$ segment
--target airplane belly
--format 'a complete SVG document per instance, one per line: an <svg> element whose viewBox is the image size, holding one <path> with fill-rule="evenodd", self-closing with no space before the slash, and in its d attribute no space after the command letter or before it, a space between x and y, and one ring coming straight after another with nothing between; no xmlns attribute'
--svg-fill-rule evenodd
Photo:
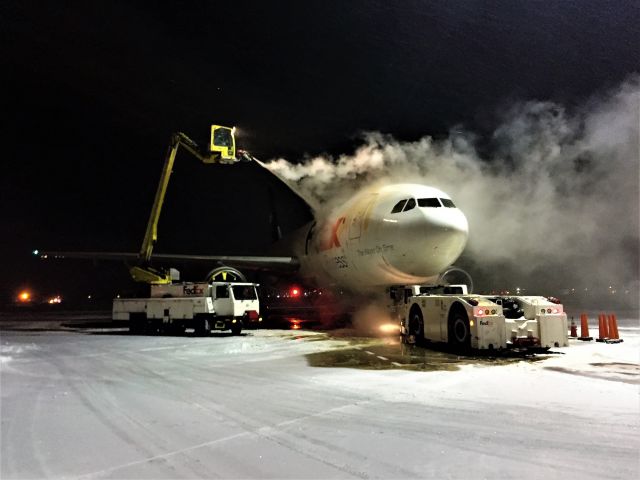
<svg viewBox="0 0 640 480"><path fill-rule="evenodd" d="M420 269L427 274L415 270L416 257L401 244L377 237L361 238L356 241L351 241L343 248L335 248L323 251L315 255L309 255L302 263L306 276L315 278L318 283L332 285L351 290L363 290L392 285L425 283L432 279L448 265L440 266L438 256L433 257L433 263L428 256L420 262ZM428 264L425 270L425 260Z"/></svg>

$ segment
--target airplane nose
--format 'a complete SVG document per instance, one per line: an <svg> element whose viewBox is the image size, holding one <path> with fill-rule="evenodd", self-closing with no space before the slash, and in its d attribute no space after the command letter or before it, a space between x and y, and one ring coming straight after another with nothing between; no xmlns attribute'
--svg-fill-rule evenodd
<svg viewBox="0 0 640 480"><path fill-rule="evenodd" d="M426 227L426 233L422 248L425 254L430 254L434 259L438 256L443 269L455 262L466 246L469 231L468 226L468 222L464 214L457 208L444 208L437 211L428 211L424 212Z"/></svg>
<svg viewBox="0 0 640 480"><path fill-rule="evenodd" d="M452 239L460 239L464 238L465 243L468 236L468 222L465 215L457 208L455 209L446 209L442 211L434 212L425 212L425 218L428 229L433 231L436 234L441 234L444 236L451 236Z"/></svg>
<svg viewBox="0 0 640 480"><path fill-rule="evenodd" d="M400 270L410 275L421 277L428 277L439 274L456 261L466 246L468 235L468 222L464 214L457 208L438 207L440 208L419 208L420 213L412 218L405 227L404 245L408 248L394 257L394 265Z"/></svg>

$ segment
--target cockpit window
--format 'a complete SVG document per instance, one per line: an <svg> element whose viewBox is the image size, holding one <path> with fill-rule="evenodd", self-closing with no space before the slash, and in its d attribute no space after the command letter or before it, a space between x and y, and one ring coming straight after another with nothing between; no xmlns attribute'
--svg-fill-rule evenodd
<svg viewBox="0 0 640 480"><path fill-rule="evenodd" d="M404 199L400 201L393 207L391 213L396 213L401 212L403 208L407 201L407 199Z"/></svg>
<svg viewBox="0 0 640 480"><path fill-rule="evenodd" d="M416 200L412 198L408 200L405 207L404 206L403 212L405 212L414 208L415 208L416 204Z"/></svg>
<svg viewBox="0 0 640 480"><path fill-rule="evenodd" d="M423 199L418 199L418 206L421 207L441 207L441 205L438 199L436 198L421 198Z"/></svg>
<svg viewBox="0 0 640 480"><path fill-rule="evenodd" d="M456 208L455 205L452 200L443 198L444 199L440 199L442 203L445 207L452 208Z"/></svg>

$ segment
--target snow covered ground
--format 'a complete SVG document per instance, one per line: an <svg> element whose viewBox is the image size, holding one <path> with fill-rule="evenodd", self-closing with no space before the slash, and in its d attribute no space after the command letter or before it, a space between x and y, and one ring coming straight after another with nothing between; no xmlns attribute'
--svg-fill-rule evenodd
<svg viewBox="0 0 640 480"><path fill-rule="evenodd" d="M336 338L315 332L274 330L254 331L239 337L217 334L209 338L131 336L117 329L73 328L74 323L1 322L0 360L1 478L555 478L637 478L640 473L640 325L634 320L621 322L620 331L625 343L614 345L574 342L560 354L533 360L460 359L447 354L403 347L394 341Z"/></svg>

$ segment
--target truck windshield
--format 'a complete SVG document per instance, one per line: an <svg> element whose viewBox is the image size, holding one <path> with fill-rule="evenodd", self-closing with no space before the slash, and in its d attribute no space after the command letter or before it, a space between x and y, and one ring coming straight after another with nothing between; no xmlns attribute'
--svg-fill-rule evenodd
<svg viewBox="0 0 640 480"><path fill-rule="evenodd" d="M236 300L254 300L257 298L255 288L252 286L244 286L240 285L238 286L233 286L233 293Z"/></svg>
<svg viewBox="0 0 640 480"><path fill-rule="evenodd" d="M216 298L229 298L229 294L227 285L223 285L221 286L217 286L216 289Z"/></svg>

